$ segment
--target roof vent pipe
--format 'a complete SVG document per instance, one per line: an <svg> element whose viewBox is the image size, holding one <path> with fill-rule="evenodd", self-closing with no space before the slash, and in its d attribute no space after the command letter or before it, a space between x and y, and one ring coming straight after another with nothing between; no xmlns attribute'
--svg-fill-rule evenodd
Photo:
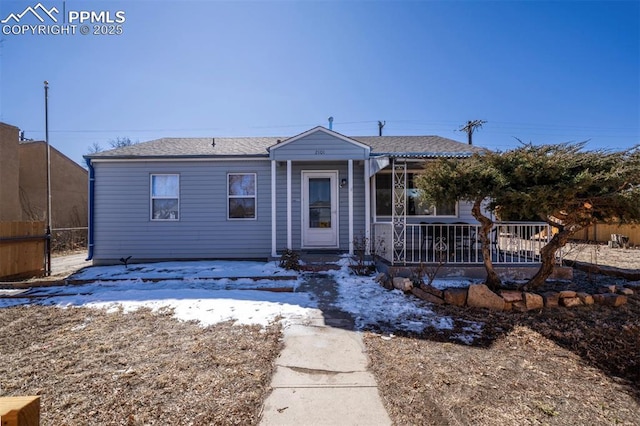
<svg viewBox="0 0 640 426"><path fill-rule="evenodd" d="M211 143L212 147L215 147L215 138L212 138L212 145Z"/></svg>
<svg viewBox="0 0 640 426"><path fill-rule="evenodd" d="M333 121L334 119L332 116L328 118L329 126L329 130L332 130L333 125Z"/></svg>

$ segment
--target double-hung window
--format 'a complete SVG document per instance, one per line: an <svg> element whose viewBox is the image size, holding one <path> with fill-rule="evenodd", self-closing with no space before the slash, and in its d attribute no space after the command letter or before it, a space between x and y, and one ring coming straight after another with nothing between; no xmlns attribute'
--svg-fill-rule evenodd
<svg viewBox="0 0 640 426"><path fill-rule="evenodd" d="M414 186L414 178L415 174L408 172L406 177L407 181L406 193L407 199L406 212L407 216L436 216L455 217L457 214L457 203L453 202L430 203L420 198L418 189ZM392 174L382 172L376 175L376 214L379 216L392 216L392 211L393 194L392 191Z"/></svg>
<svg viewBox="0 0 640 426"><path fill-rule="evenodd" d="M152 174L150 185L150 200L151 220L175 220L179 220L179 174Z"/></svg>
<svg viewBox="0 0 640 426"><path fill-rule="evenodd" d="M228 173L228 219L256 219L256 173Z"/></svg>

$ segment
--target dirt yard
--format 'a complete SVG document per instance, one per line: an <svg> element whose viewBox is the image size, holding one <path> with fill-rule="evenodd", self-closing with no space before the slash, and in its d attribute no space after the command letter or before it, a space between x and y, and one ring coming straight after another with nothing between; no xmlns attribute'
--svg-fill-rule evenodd
<svg viewBox="0 0 640 426"><path fill-rule="evenodd" d="M630 296L628 305L616 308L595 305L569 309L562 308L526 313L494 313L484 310L463 309L445 306L433 306L435 311L454 319L455 330L428 330L421 335L394 336L366 333L365 342L384 403L395 425L542 425L640 425L640 295ZM579 260L584 261L597 254L600 265L628 268L640 268L640 250L628 251L586 247L573 252ZM591 288L616 282L616 278L576 272L572 283L548 285L575 289L583 286ZM469 326L469 322L485 323L481 337L471 346L452 342L451 338Z"/></svg>
<svg viewBox="0 0 640 426"><path fill-rule="evenodd" d="M427 329L422 335L397 335L365 333L365 342L385 405L396 425L609 425L640 425L640 296L635 294L623 308L608 308L599 305L523 313L500 313L433 305L434 311L454 319L454 330ZM90 309L31 306L0 309L0 396L37 394L42 396L42 425L256 425L267 394L275 360L282 347L279 328L239 327L227 323L205 328L173 319L171 312L152 313L147 310L126 314ZM640 265L640 249L632 253L598 248L598 264L616 266ZM450 339L474 323L483 323L481 337L470 346ZM616 278L591 275L577 271L573 285L595 286L615 282Z"/></svg>
<svg viewBox="0 0 640 426"><path fill-rule="evenodd" d="M257 423L261 406L269 388L274 362L281 348L280 328L242 327L226 323L204 328L196 324L175 321L169 311L159 314L144 310L133 313L106 313L101 310L79 308L33 307L0 308L0 396L27 395L41 395L41 425L244 425Z"/></svg>

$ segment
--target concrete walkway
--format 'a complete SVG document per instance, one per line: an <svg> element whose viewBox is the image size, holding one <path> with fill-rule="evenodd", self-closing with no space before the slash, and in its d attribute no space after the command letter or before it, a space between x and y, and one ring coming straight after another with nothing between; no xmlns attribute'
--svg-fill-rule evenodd
<svg viewBox="0 0 640 426"><path fill-rule="evenodd" d="M367 368L368 362L361 334L349 329L336 328L326 325L333 322L340 326L348 324L349 320L344 314L330 309L330 298L336 296L325 289L336 286L334 279L324 274L315 274L308 280L308 285L313 287L313 293L320 297L318 316L303 324L291 325L284 330L284 348L276 362L276 370L271 384L272 392L264 403L261 425L390 425L391 421L382 404L375 379Z"/></svg>
<svg viewBox="0 0 640 426"><path fill-rule="evenodd" d="M58 276L62 275L66 276L76 272L81 269L92 265L92 261L87 261L87 252L82 253L52 257L51 265L52 267L52 276Z"/></svg>

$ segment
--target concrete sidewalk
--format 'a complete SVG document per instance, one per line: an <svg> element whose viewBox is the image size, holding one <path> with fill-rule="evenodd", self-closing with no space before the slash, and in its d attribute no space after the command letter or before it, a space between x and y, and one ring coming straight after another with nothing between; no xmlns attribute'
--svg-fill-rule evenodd
<svg viewBox="0 0 640 426"><path fill-rule="evenodd" d="M291 325L284 330L284 348L276 362L276 370L271 384L272 392L264 404L261 425L390 425L391 421L382 403L374 376L367 370L368 362L361 334L354 331L325 326L326 314L319 312L318 316L306 324ZM325 285L335 283L330 276L325 278L314 278Z"/></svg>
<svg viewBox="0 0 640 426"><path fill-rule="evenodd" d="M52 257L52 276L70 275L86 267L92 266L92 261L86 261L87 253L78 253L70 255L56 256Z"/></svg>

